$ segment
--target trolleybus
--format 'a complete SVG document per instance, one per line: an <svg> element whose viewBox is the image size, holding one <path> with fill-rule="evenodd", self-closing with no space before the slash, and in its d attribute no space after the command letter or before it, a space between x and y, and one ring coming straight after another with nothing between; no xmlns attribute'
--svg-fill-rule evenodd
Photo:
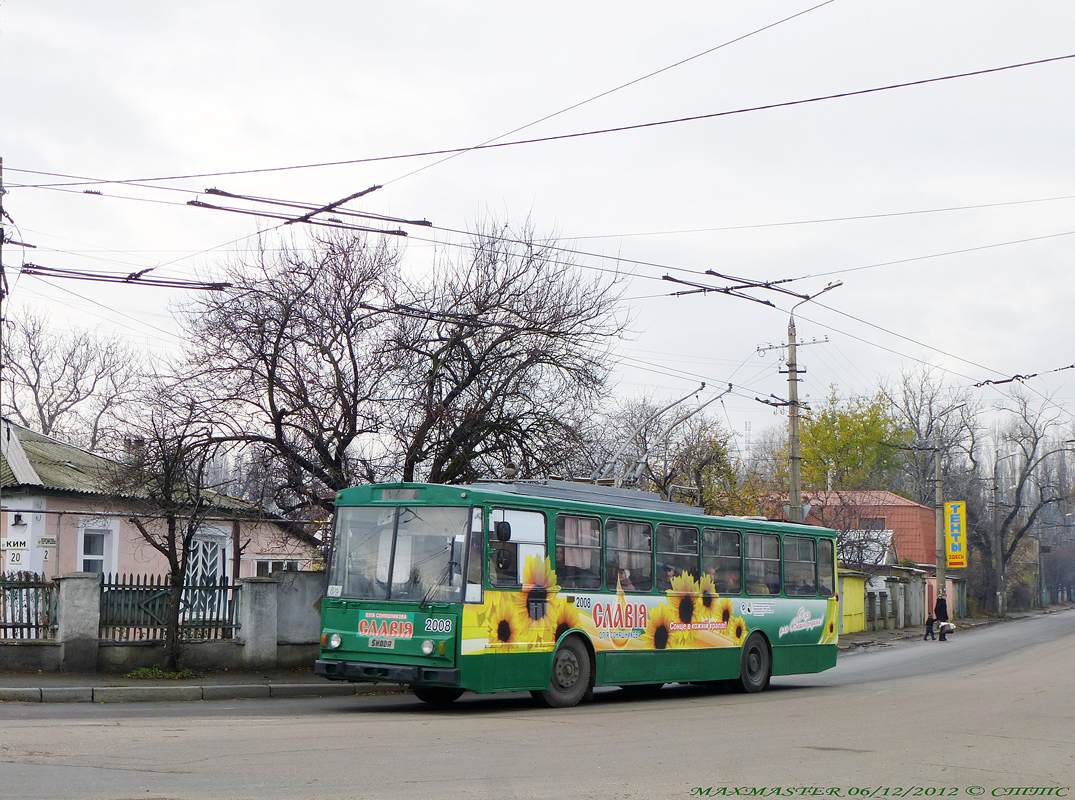
<svg viewBox="0 0 1075 800"><path fill-rule="evenodd" d="M442 485L403 483L359 486L338 492L327 591L321 605L322 637L315 673L337 681L406 683L423 702L446 705L465 692L528 691L546 705L565 708L591 696L595 686L617 686L642 693L669 683L727 683L749 693L766 689L771 676L818 672L836 665L837 615L835 533L825 528L745 518L705 516L699 509L642 492L561 481L538 483Z"/></svg>

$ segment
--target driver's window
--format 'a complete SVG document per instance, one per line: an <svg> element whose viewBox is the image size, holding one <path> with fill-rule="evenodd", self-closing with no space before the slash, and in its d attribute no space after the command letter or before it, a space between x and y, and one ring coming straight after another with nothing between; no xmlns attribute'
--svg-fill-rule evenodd
<svg viewBox="0 0 1075 800"><path fill-rule="evenodd" d="M533 557L542 563L546 556L546 521L544 513L500 508L493 508L490 513L487 531L489 549L488 568L490 585L497 587L518 587L522 585L527 557Z"/></svg>

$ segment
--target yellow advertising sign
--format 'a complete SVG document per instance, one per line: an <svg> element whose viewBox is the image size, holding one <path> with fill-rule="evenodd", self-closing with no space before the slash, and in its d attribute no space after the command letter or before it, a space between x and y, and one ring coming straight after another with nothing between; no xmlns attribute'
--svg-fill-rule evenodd
<svg viewBox="0 0 1075 800"><path fill-rule="evenodd" d="M946 562L948 568L963 568L967 566L966 509L965 502L948 502L944 506L945 516Z"/></svg>

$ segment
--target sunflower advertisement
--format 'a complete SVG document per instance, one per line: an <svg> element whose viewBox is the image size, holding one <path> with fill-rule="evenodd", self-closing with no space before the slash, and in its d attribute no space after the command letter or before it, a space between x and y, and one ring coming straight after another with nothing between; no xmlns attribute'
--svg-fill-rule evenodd
<svg viewBox="0 0 1075 800"><path fill-rule="evenodd" d="M696 580L688 571L675 576L665 596L627 595L618 583L614 594L561 589L549 557L527 556L520 591L486 591L483 604L466 605L462 622L462 655L490 652L551 652L562 635L572 629L587 633L596 651L741 647L752 627L781 618L781 640L798 633L797 643L827 644L836 642L836 599L773 600L759 603L719 596L709 575Z"/></svg>

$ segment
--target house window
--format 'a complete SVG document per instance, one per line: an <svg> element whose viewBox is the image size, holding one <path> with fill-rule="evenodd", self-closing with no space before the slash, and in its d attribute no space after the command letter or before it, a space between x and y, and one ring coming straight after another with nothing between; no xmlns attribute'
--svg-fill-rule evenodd
<svg viewBox="0 0 1075 800"><path fill-rule="evenodd" d="M117 542L118 520L103 518L80 518L79 525L76 564L81 571L99 574L111 574L117 572Z"/></svg>
<svg viewBox="0 0 1075 800"><path fill-rule="evenodd" d="M301 562L297 561L275 560L258 560L256 563L256 575L259 577L266 577L276 572L287 571L299 571L301 568Z"/></svg>
<svg viewBox="0 0 1075 800"><path fill-rule="evenodd" d="M869 531L882 531L886 530L886 519L882 517L863 517L859 527L860 530Z"/></svg>
<svg viewBox="0 0 1075 800"><path fill-rule="evenodd" d="M106 543L109 531L89 529L82 531L82 571L103 574L105 570Z"/></svg>

